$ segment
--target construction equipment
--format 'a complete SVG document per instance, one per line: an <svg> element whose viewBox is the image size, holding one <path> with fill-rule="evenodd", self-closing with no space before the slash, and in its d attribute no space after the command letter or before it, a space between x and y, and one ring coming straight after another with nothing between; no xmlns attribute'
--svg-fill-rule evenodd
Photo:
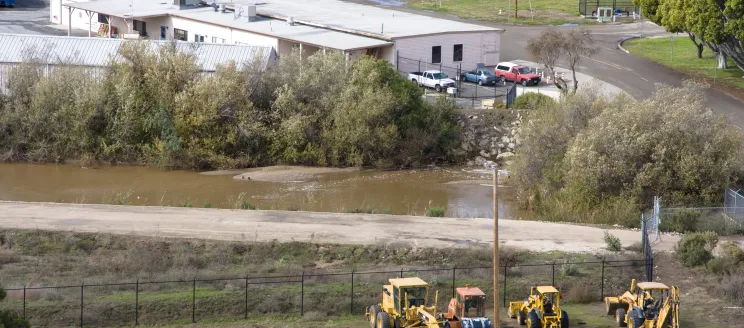
<svg viewBox="0 0 744 328"><path fill-rule="evenodd" d="M478 288L467 285L464 287L456 288L456 297L450 300L445 318L447 319L450 328L492 328L493 326L489 318L485 317L485 306L486 296L484 292Z"/></svg>
<svg viewBox="0 0 744 328"><path fill-rule="evenodd" d="M662 283L652 282L642 282L638 283L633 279L629 290L617 297L605 297L606 311L608 315L615 315L615 319L617 323L618 327L626 327L630 324L632 328L679 328L679 291L677 287L673 286L671 288Z"/></svg>
<svg viewBox="0 0 744 328"><path fill-rule="evenodd" d="M442 314L437 314L437 309L438 291L436 292L433 305L427 307L426 302L428 298L430 287L426 282L417 277L410 278L401 278L389 279L390 284L382 287L382 303L370 306L366 312L366 316L370 324L370 328L405 328L416 327L439 328L447 327L448 322L444 319Z"/></svg>
<svg viewBox="0 0 744 328"><path fill-rule="evenodd" d="M569 318L567 313L560 309L560 302L562 295L554 286L538 286L531 288L529 297L524 301L510 302L509 307L509 314L511 318L516 318L520 325L526 325L530 328L569 328Z"/></svg>

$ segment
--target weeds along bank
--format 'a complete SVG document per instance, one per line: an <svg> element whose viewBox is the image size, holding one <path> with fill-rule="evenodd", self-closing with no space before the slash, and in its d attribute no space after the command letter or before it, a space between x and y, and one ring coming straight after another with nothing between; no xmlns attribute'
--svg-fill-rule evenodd
<svg viewBox="0 0 744 328"><path fill-rule="evenodd" d="M742 136L724 117L713 114L706 106L703 85L687 82L681 88L658 86L656 92L648 99L637 101L623 95L610 99L599 96L597 90L587 87L556 105L550 104L535 112L523 126L522 142L514 163L511 182L516 186L524 205L537 211L544 220L602 224L618 224L630 227L638 227L640 223L640 211L651 208L653 196L662 196L665 207L720 206L726 186L737 182L742 170Z"/></svg>
<svg viewBox="0 0 744 328"><path fill-rule="evenodd" d="M201 75L193 55L168 45L155 50L142 43L131 42L121 47L120 55L123 60L113 61L102 80L94 80L79 66L58 67L50 76L44 76L34 57L13 71L8 82L9 89L0 98L0 159L8 161L59 162L69 159L105 163L133 163L192 169L226 168L271 165L276 163L328 166L350 166L407 167L454 160L453 150L460 146L454 104L443 100L433 104L426 104L419 88L402 77L385 61L366 57L347 66L342 55L318 53L302 60L298 54L283 57L273 69L264 69L257 59L240 71L233 65L221 66L213 76Z"/></svg>

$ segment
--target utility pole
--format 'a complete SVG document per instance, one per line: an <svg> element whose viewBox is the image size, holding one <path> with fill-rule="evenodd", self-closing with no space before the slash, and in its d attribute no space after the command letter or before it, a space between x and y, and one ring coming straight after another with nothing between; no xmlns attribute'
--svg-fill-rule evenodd
<svg viewBox="0 0 744 328"><path fill-rule="evenodd" d="M499 312L499 308L498 304L499 300L499 294L498 290L499 285L498 281L499 265L499 257L498 246L499 246L498 237L498 170L495 164L493 170L493 208L494 226L493 230L494 234L493 261L493 299L494 321L494 328L500 328Z"/></svg>
<svg viewBox="0 0 744 328"><path fill-rule="evenodd" d="M515 6L515 11L514 9L515 16L514 16L516 20L518 17L518 0L514 0Z"/></svg>

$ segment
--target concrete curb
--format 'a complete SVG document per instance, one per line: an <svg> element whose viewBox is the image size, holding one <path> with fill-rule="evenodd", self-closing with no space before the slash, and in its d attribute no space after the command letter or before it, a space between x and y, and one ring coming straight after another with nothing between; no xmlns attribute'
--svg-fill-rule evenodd
<svg viewBox="0 0 744 328"><path fill-rule="evenodd" d="M619 42L618 42L617 46L619 49L627 54L630 54L630 52L626 49L623 47L623 43L628 40L632 39L641 38L640 36L632 36L624 38Z"/></svg>

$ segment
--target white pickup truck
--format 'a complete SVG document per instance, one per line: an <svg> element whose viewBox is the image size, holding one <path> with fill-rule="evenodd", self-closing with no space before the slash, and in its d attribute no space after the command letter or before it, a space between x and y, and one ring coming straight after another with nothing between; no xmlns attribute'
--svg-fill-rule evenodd
<svg viewBox="0 0 744 328"><path fill-rule="evenodd" d="M419 72L412 72L408 74L408 79L421 86L425 86L430 88L434 88L438 92L445 90L449 87L455 87L456 82L440 71L432 70L431 71Z"/></svg>

